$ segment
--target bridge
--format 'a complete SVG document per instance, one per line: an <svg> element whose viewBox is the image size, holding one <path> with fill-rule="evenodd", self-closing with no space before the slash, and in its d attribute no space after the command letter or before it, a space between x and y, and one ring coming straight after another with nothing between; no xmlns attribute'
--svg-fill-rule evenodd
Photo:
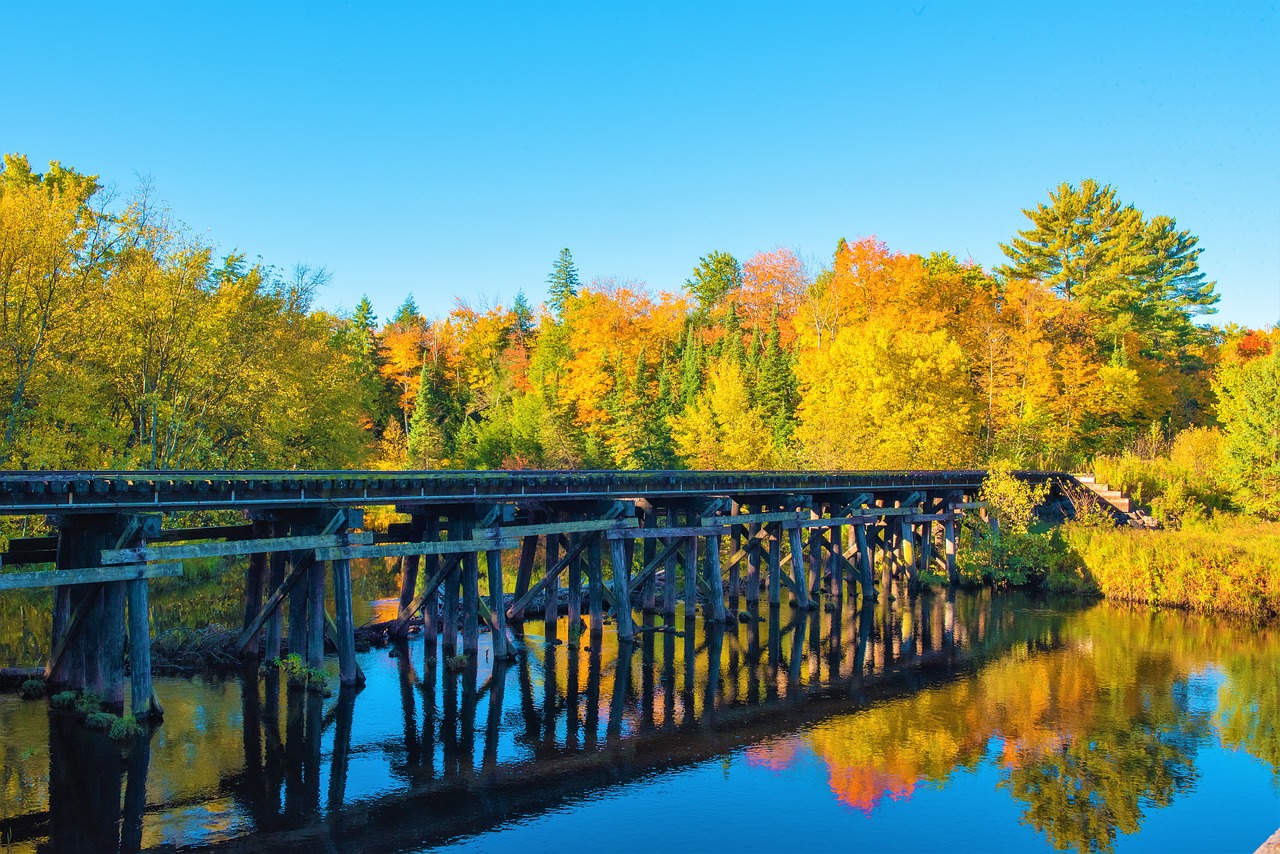
<svg viewBox="0 0 1280 854"><path fill-rule="evenodd" d="M0 573L0 589L54 587L53 644L43 671L51 687L95 691L112 711L124 710L127 638L131 711L139 721L164 713L151 681L148 578L181 575L183 559L246 556L244 620L236 651L247 660L279 658L286 649L317 669L323 666L326 636L337 648L341 684L354 686L364 679L356 662L350 560L394 557L402 562L398 614L386 629L392 639L404 638L420 616L428 643L474 655L482 625L490 634L494 657L508 659L515 649L511 634L537 606L552 638L563 607L572 632L584 618L592 638L601 634L607 608L624 644L636 635L635 614L694 617L719 625L737 619L737 603L783 605L811 611L825 601L872 603L897 584L914 589L925 571L937 570L956 583L956 519L971 512L996 525L977 498L984 470L902 472L574 471L426 472L422 471L16 472L0 474L0 515L47 515L53 535L12 539L0 565L53 565L54 569ZM164 516L185 511L233 511L236 523L167 528ZM365 529L362 509L386 506L409 517L378 531ZM1063 472L1015 472L1025 480L1058 484L1073 478ZM514 590L504 591L503 560L515 560ZM334 614L325 609L327 578L333 579Z"/></svg>

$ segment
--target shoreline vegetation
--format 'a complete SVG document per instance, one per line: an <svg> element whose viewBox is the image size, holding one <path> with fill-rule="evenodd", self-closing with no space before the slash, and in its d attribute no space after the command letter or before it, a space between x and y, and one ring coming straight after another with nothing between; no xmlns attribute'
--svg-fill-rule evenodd
<svg viewBox="0 0 1280 854"><path fill-rule="evenodd" d="M424 316L412 296L381 322L367 296L349 311L319 308L316 297L332 278L324 269L300 265L286 271L237 252L222 258L144 189L128 198L105 192L95 176L53 163L41 174L20 154L6 154L0 167L0 361L0 468L21 469L373 468L378 469L848 469L989 468L1001 534L969 528L961 551L966 581L1082 593L1271 619L1279 615L1280 329L1207 325L1219 295L1198 265L1199 239L1168 215L1149 215L1094 179L1061 184L1025 211L1027 225L1001 246L1005 262L988 269L945 252L897 252L871 235L839 240L830 257L811 260L780 246L741 260L717 248L696 261L686 282L648 284L612 274L582 278L567 247L554 258L540 306L518 289L512 299L476 306L461 299L443 317ZM1087 507L1037 519L1038 497L1014 492L1002 474L1017 468L1089 470L1151 511L1163 529L1146 533L1116 530ZM45 534L43 518L4 518L0 538ZM387 522L387 509L369 512L370 523Z"/></svg>

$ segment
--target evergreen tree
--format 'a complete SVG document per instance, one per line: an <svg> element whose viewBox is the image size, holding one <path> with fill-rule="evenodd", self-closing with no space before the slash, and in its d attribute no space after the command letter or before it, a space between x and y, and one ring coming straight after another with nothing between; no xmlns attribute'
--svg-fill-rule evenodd
<svg viewBox="0 0 1280 854"><path fill-rule="evenodd" d="M515 332L518 340L522 341L534 330L533 311L524 293L521 289L514 298L512 310L515 316Z"/></svg>
<svg viewBox="0 0 1280 854"><path fill-rule="evenodd" d="M411 468L436 469L455 456L460 431L465 426L464 408L444 373L435 362L429 360L423 363L419 387L408 432L408 458Z"/></svg>
<svg viewBox="0 0 1280 854"><path fill-rule="evenodd" d="M413 296L410 292L406 297L404 302L397 311L391 322L402 327L406 328L422 322L423 318L420 313Z"/></svg>
<svg viewBox="0 0 1280 854"><path fill-rule="evenodd" d="M680 399L682 408L693 404L702 388L704 360L700 335L696 327L690 324L687 330L681 361L681 386Z"/></svg>
<svg viewBox="0 0 1280 854"><path fill-rule="evenodd" d="M351 324L358 337L362 351L367 355L375 349L376 343L375 333L377 319L373 312L371 303L367 295L363 295L352 316Z"/></svg>
<svg viewBox="0 0 1280 854"><path fill-rule="evenodd" d="M684 287L697 301L699 316L704 320L713 308L723 300L726 295L742 286L742 273L740 264L731 254L713 250L708 256L701 257L690 279L686 280Z"/></svg>
<svg viewBox="0 0 1280 854"><path fill-rule="evenodd" d="M568 248L562 248L552 271L548 277L548 303L557 319L562 319L565 307L569 300L578 295L580 283L577 269Z"/></svg>
<svg viewBox="0 0 1280 854"><path fill-rule="evenodd" d="M781 346L778 318L776 312L773 317L761 360L758 384L761 407L773 431L776 443L781 448L790 437L795 425L795 412L799 402L798 382L793 368L791 355Z"/></svg>

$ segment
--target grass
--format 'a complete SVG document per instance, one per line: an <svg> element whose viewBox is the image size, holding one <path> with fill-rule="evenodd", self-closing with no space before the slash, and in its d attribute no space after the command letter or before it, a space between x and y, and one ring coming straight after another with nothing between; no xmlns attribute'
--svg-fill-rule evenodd
<svg viewBox="0 0 1280 854"><path fill-rule="evenodd" d="M265 663L265 667L273 667L285 674L287 685L292 688L299 688L320 693L326 693L328 686L328 676L324 670L310 667L305 664L300 655L295 653L287 656L283 659L275 659Z"/></svg>
<svg viewBox="0 0 1280 854"><path fill-rule="evenodd" d="M1205 613L1234 613L1264 620L1280 618L1280 523L1256 522L1240 517L1218 515L1211 521L1175 530L1146 531L1065 525L1061 534L1071 553L1078 557L1086 575L1102 595L1112 600L1174 606Z"/></svg>

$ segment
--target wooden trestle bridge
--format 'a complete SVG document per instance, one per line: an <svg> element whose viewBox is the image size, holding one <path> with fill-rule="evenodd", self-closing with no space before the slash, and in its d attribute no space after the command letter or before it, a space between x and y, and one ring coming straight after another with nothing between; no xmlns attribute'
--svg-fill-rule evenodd
<svg viewBox="0 0 1280 854"><path fill-rule="evenodd" d="M536 603L551 628L559 616L564 586L570 626L586 615L591 634L601 633L607 607L622 643L635 636L634 611L693 617L701 600L704 620L720 623L736 619L738 599L811 609L823 596L874 601L895 584L913 585L925 567L935 566L956 582L956 519L965 512L986 513L976 499L985 471L906 472L510 472L17 472L0 474L0 515L48 515L56 534L10 540L3 566L55 563L56 570L0 572L0 589L54 587L53 641L45 673L52 686L95 691L111 709L123 709L127 642L132 712L139 719L163 714L151 682L148 578L180 575L182 559L247 555L243 630L236 648L247 659L279 657L285 645L314 668L323 666L325 636L337 647L341 683L358 684L350 566L351 559L401 557L400 609L388 632L402 638L421 612L428 642L476 652L481 624L487 624L495 657L509 657L514 649L508 623L521 624ZM182 511L242 511L244 524L173 528L162 525L164 515ZM382 531L363 530L361 507L391 506L411 519ZM502 565L507 552L517 561L514 590L504 591ZM1025 480L1060 482L1071 476L1056 472L1019 472ZM332 574L334 614L326 613L326 576ZM488 583L487 599L480 594L481 554Z"/></svg>

